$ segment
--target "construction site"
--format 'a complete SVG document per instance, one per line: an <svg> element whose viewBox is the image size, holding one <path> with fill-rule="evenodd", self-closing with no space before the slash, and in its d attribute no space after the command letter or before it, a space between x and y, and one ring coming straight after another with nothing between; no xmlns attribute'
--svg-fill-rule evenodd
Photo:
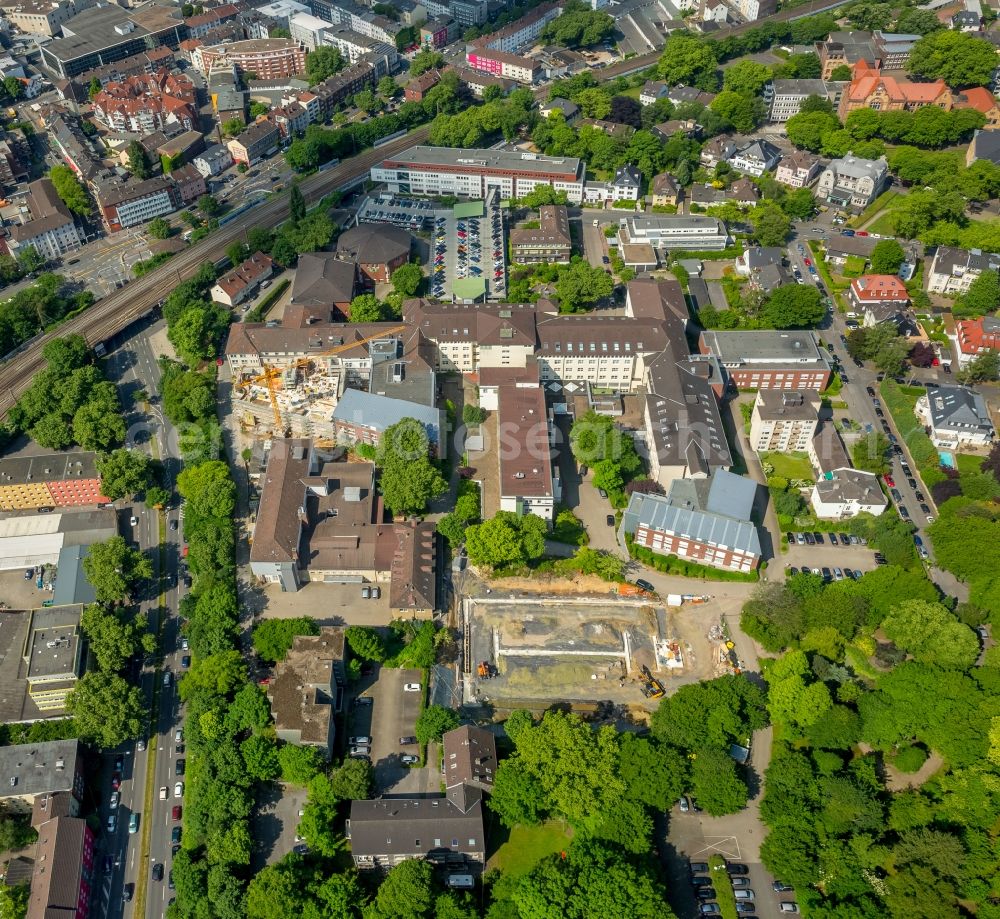
<svg viewBox="0 0 1000 919"><path fill-rule="evenodd" d="M330 444L358 439L347 434L334 415L347 389L384 394L389 389L403 389L411 362L402 353L401 327L380 328L375 334L364 336L346 334L332 341L318 337L301 348L310 352L304 356L275 356L269 361L263 354L258 366L234 373L234 411L244 432L253 437L279 436L312 437ZM244 335L254 335L256 330L248 329Z"/></svg>
<svg viewBox="0 0 1000 919"><path fill-rule="evenodd" d="M716 642L711 643L706 629L698 637L688 633L689 612L663 604L654 597L581 599L555 597L466 598L461 606L465 645L465 697L468 704L491 703L498 712L521 707L540 712L557 703L581 704L607 702L636 712L653 710L661 697L679 686L715 675L719 659Z"/></svg>

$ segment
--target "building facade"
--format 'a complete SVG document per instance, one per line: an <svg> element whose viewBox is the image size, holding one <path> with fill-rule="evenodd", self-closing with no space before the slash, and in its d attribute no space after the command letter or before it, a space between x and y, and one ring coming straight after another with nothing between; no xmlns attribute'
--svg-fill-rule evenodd
<svg viewBox="0 0 1000 919"><path fill-rule="evenodd" d="M861 209L867 207L882 191L889 179L888 165L884 157L876 160L860 158L849 154L845 157L833 160L820 175L817 187L817 196L831 203Z"/></svg>
<svg viewBox="0 0 1000 919"><path fill-rule="evenodd" d="M806 452L815 434L818 423L818 409L819 401L814 391L797 391L765 389L758 391L751 416L750 443L755 452Z"/></svg>
<svg viewBox="0 0 1000 919"><path fill-rule="evenodd" d="M513 261L522 264L545 262L559 264L569 264L572 249L567 207L559 205L546 205L539 208L539 227L535 229L515 229L510 232L510 241Z"/></svg>
<svg viewBox="0 0 1000 919"><path fill-rule="evenodd" d="M11 226L8 247L15 257L30 246L46 259L59 259L65 254L81 247L85 243L84 235L76 225L72 214L58 196L50 180L44 177L30 184L26 203L32 219L23 224Z"/></svg>
<svg viewBox="0 0 1000 919"><path fill-rule="evenodd" d="M155 177L147 180L110 183L98 188L96 196L106 227L112 232L145 223L157 217L169 214L183 206L180 194L175 183L167 177Z"/></svg>
<svg viewBox="0 0 1000 919"><path fill-rule="evenodd" d="M791 331L703 331L699 339L699 350L704 354L711 354L721 363L731 384L741 389L776 389L796 391L821 391L829 384L831 369L825 350L819 346L812 332Z"/></svg>
<svg viewBox="0 0 1000 919"><path fill-rule="evenodd" d="M254 165L267 155L277 150L281 144L281 130L275 125L265 120L252 125L235 138L229 141L227 146L234 162L238 164Z"/></svg>

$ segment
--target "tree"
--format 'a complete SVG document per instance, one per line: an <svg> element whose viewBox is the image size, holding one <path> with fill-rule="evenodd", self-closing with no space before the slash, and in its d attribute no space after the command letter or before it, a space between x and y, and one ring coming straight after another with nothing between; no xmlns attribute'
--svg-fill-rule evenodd
<svg viewBox="0 0 1000 919"><path fill-rule="evenodd" d="M419 76L427 71L441 67L444 63L444 56L440 53L429 48L425 48L417 53L411 61L409 71L411 77Z"/></svg>
<svg viewBox="0 0 1000 919"><path fill-rule="evenodd" d="M670 85L683 85L694 86L709 92L715 91L718 85L717 74L717 63L713 47L685 31L673 31L668 37L656 69L660 78Z"/></svg>
<svg viewBox="0 0 1000 919"><path fill-rule="evenodd" d="M871 268L874 273L893 275L897 273L905 260L905 254L903 248L896 239L882 239L877 242L872 252L871 259Z"/></svg>
<svg viewBox="0 0 1000 919"><path fill-rule="evenodd" d="M81 619L81 628L87 637L90 650L94 655L100 670L119 673L140 648L152 654L156 647L155 636L148 632L145 620L137 617L122 615L106 610L98 604L92 604L85 607Z"/></svg>
<svg viewBox="0 0 1000 919"><path fill-rule="evenodd" d="M628 797L659 811L667 811L688 786L689 762L683 754L676 749L630 733L623 733L620 738L620 776L626 783Z"/></svg>
<svg viewBox="0 0 1000 919"><path fill-rule="evenodd" d="M112 500L117 500L126 496L132 498L145 490L151 481L152 471L148 455L140 450L122 448L97 457L97 471L101 481L101 494Z"/></svg>
<svg viewBox="0 0 1000 919"><path fill-rule="evenodd" d="M392 274L390 280L395 291L404 297L411 297L416 295L420 288L423 281L423 273L419 265L415 263L407 263L396 269Z"/></svg>
<svg viewBox="0 0 1000 919"><path fill-rule="evenodd" d="M406 418L384 430L380 441L376 462L381 468L380 486L385 503L394 514L413 514L423 512L430 500L444 493L447 489L447 482L428 458L429 440L423 425L411 418Z"/></svg>
<svg viewBox="0 0 1000 919"><path fill-rule="evenodd" d="M599 268L594 267L582 259L577 258L571 262L570 266L559 271L556 288L560 304L560 312L574 312L579 311L611 295L614 285L611 275Z"/></svg>
<svg viewBox="0 0 1000 919"><path fill-rule="evenodd" d="M890 445L886 436L880 432L872 432L864 436L853 445L852 452L853 465L858 469L880 475L884 474L889 471L888 453Z"/></svg>
<svg viewBox="0 0 1000 919"><path fill-rule="evenodd" d="M919 661L936 666L966 669L976 661L980 651L978 639L970 628L956 619L946 608L937 603L915 600L909 600L896 605L882 623L882 629L888 638Z"/></svg>
<svg viewBox="0 0 1000 919"><path fill-rule="evenodd" d="M819 721L832 706L832 700L825 684L813 680L806 655L801 651L790 651L783 657L770 662L765 674L769 687L768 708L775 723L801 728L808 728Z"/></svg>
<svg viewBox="0 0 1000 919"><path fill-rule="evenodd" d="M614 22L608 14L602 11L589 9L578 4L567 4L563 9L563 14L547 25L542 34L543 41L550 42L572 48L590 47L610 37L614 30Z"/></svg>
<svg viewBox="0 0 1000 919"><path fill-rule="evenodd" d="M131 173L138 179L148 179L152 173L150 162L146 151L138 141L132 141L129 145L127 149L128 166Z"/></svg>
<svg viewBox="0 0 1000 919"><path fill-rule="evenodd" d="M926 342L917 342L909 352L908 359L912 366L922 368L928 368L932 366L937 358L933 346Z"/></svg>
<svg viewBox="0 0 1000 919"><path fill-rule="evenodd" d="M574 841L567 852L547 856L514 883L511 897L521 919L545 919L556 916L566 919L589 919L594 916L622 917L627 916L631 919L658 919L672 914L665 906L666 899L665 890L647 865L642 860L628 857L615 847L596 840L579 839Z"/></svg>
<svg viewBox="0 0 1000 919"><path fill-rule="evenodd" d="M848 18L851 24L857 29L867 31L886 30L893 18L894 8L890 3L873 3L861 2L852 6L848 13Z"/></svg>
<svg viewBox="0 0 1000 919"><path fill-rule="evenodd" d="M819 112L800 112L787 120L786 129L789 140L797 147L815 152L820 151L827 136L840 128L840 122L833 113Z"/></svg>
<svg viewBox="0 0 1000 919"><path fill-rule="evenodd" d="M616 95L611 100L608 120L618 124L628 125L637 129L642 128L642 107L638 100L626 96Z"/></svg>
<svg viewBox="0 0 1000 919"><path fill-rule="evenodd" d="M96 670L85 673L69 694L67 701L67 709L74 717L80 739L104 749L113 749L128 740L139 738L146 713L141 690L114 673Z"/></svg>
<svg viewBox="0 0 1000 919"><path fill-rule="evenodd" d="M831 81L850 81L852 78L852 70L850 66L846 64L841 64L831 70Z"/></svg>
<svg viewBox="0 0 1000 919"><path fill-rule="evenodd" d="M742 675L729 675L700 683L683 686L672 696L665 698L653 714L651 725L653 736L665 744L686 751L694 751L712 747L728 750L730 743L744 743L749 734L767 725L764 691Z"/></svg>
<svg viewBox="0 0 1000 919"><path fill-rule="evenodd" d="M341 766L333 771L330 780L330 790L337 799L342 801L361 800L369 798L373 789L374 776L371 763L366 760L348 758Z"/></svg>
<svg viewBox="0 0 1000 919"><path fill-rule="evenodd" d="M220 212L221 206L215 197L209 194L205 194L199 197L197 204L199 210L208 217L214 217Z"/></svg>
<svg viewBox="0 0 1000 919"><path fill-rule="evenodd" d="M726 120L737 131L741 133L750 133L756 128L762 119L764 114L763 103L759 100L733 91L725 90L716 96L710 106L711 110Z"/></svg>
<svg viewBox="0 0 1000 919"><path fill-rule="evenodd" d="M8 96L15 102L23 98L25 90L22 81L16 77L9 76L3 78L3 83L4 89Z"/></svg>
<svg viewBox="0 0 1000 919"><path fill-rule="evenodd" d="M815 113L834 114L834 107L832 102L827 97L816 94L813 94L806 97L800 106L798 114L804 113L806 114Z"/></svg>
<svg viewBox="0 0 1000 919"><path fill-rule="evenodd" d="M460 721L458 713L451 709L438 705L430 705L422 711L415 722L414 732L419 742L425 744L434 741L440 741L443 734L457 727Z"/></svg>
<svg viewBox="0 0 1000 919"><path fill-rule="evenodd" d="M57 194L70 211L77 215L85 217L90 216L91 212L90 199L85 189L69 166L58 164L51 168L49 175Z"/></svg>
<svg viewBox="0 0 1000 919"><path fill-rule="evenodd" d="M142 552L131 548L122 536L115 536L104 542L92 544L83 560L84 573L94 589L98 602L112 602L127 601L131 590L137 583L152 579L153 570L151 562Z"/></svg>
<svg viewBox="0 0 1000 919"><path fill-rule="evenodd" d="M817 287L811 285L786 285L773 290L764 305L763 317L768 324L777 329L798 328L806 328L816 326L825 316L826 311Z"/></svg>
<svg viewBox="0 0 1000 919"><path fill-rule="evenodd" d="M799 188L791 191L786 194L780 205L783 212L794 220L807 220L815 215L817 207L816 201L809 188Z"/></svg>
<svg viewBox="0 0 1000 919"><path fill-rule="evenodd" d="M960 383L968 385L995 381L1000 375L1000 352L988 350L978 354L968 363L966 367L957 374L957 378Z"/></svg>
<svg viewBox="0 0 1000 919"><path fill-rule="evenodd" d="M951 30L937 30L925 35L914 44L909 57L907 67L910 73L930 79L941 79L954 89L988 85L996 65L996 52L988 41L963 32Z"/></svg>
<svg viewBox="0 0 1000 919"><path fill-rule="evenodd" d="M544 519L530 514L521 517L512 512L499 511L494 517L479 524L468 527L466 531L466 546L469 558L473 564L499 568L510 565L523 564L529 560L541 557L544 551L544 543L547 530Z"/></svg>
<svg viewBox="0 0 1000 919"><path fill-rule="evenodd" d="M353 653L361 659L379 662L386 660L386 652L383 640L377 631L369 627L357 626L350 626L346 629L345 636L346 640Z"/></svg>
<svg viewBox="0 0 1000 919"><path fill-rule="evenodd" d="M224 462L216 460L192 466L188 465L179 474L177 480L178 491L188 503L188 513L198 518L215 517L223 519L232 518L236 503L235 485Z"/></svg>
<svg viewBox="0 0 1000 919"><path fill-rule="evenodd" d="M909 7L902 10L897 21L894 31L901 34L925 35L945 27L933 10Z"/></svg>
<svg viewBox="0 0 1000 919"><path fill-rule="evenodd" d="M1000 303L1000 272L987 270L982 272L972 282L966 292L959 297L953 309L955 316L959 318L977 318L994 312Z"/></svg>
<svg viewBox="0 0 1000 919"><path fill-rule="evenodd" d="M377 90L380 95L387 100L395 98L399 91L399 86L391 76L387 75L381 78L377 85Z"/></svg>
<svg viewBox="0 0 1000 919"><path fill-rule="evenodd" d="M365 912L366 919L425 919L429 916L432 903L433 869L429 862L418 859L408 859L393 867L379 886L375 900Z"/></svg>
<svg viewBox="0 0 1000 919"><path fill-rule="evenodd" d="M270 664L283 660L293 643L295 636L319 635L319 627L313 618L304 616L287 619L267 619L258 624L254 630L252 638L254 648L260 658Z"/></svg>
<svg viewBox="0 0 1000 919"><path fill-rule="evenodd" d="M93 77L90 82L88 88L88 97L92 100L102 91L103 87L100 80L96 77Z"/></svg>
<svg viewBox="0 0 1000 919"><path fill-rule="evenodd" d="M725 90L749 97L757 97L772 78L772 73L770 67L748 59L739 61L723 71L723 86Z"/></svg>
<svg viewBox="0 0 1000 919"><path fill-rule="evenodd" d="M377 113L384 107L384 103L382 99L374 93L371 89L366 88L355 93L353 100L355 106L370 115Z"/></svg>
<svg viewBox="0 0 1000 919"><path fill-rule="evenodd" d="M709 815L718 816L737 812L746 806L748 795L746 783L738 776L735 761L729 756L728 751L716 748L707 748L697 752L692 763L692 785L699 804Z"/></svg>
<svg viewBox="0 0 1000 919"><path fill-rule="evenodd" d="M171 224L160 216L150 221L147 227L147 232L152 238L162 240L169 238L172 232Z"/></svg>
<svg viewBox="0 0 1000 919"><path fill-rule="evenodd" d="M227 137L235 137L241 133L246 127L242 117L233 117L223 122L221 128L223 135ZM245 167L246 164L240 163L240 167Z"/></svg>
<svg viewBox="0 0 1000 919"><path fill-rule="evenodd" d="M279 747L278 754L282 781L291 784L301 786L308 786L311 780L319 773L323 766L323 757L321 751L315 747L308 747L287 743Z"/></svg>
<svg viewBox="0 0 1000 919"><path fill-rule="evenodd" d="M305 200L299 184L295 183L292 187L289 199L289 207L290 219L293 224L297 224L305 218L307 214L307 209Z"/></svg>

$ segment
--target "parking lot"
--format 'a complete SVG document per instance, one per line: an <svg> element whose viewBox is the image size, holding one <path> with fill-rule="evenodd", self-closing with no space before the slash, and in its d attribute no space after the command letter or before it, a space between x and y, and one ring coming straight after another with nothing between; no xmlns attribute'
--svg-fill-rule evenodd
<svg viewBox="0 0 1000 919"><path fill-rule="evenodd" d="M846 534L837 534L827 531L816 531L809 534L813 544L797 541L798 532L789 534L789 547L782 560L786 566L786 573L791 573L790 568L813 570L830 580L839 580L858 577L857 572L864 573L877 567L876 556L873 548L862 544L858 537L850 537ZM849 540L847 545L843 545L843 537ZM834 545L834 536L838 537Z"/></svg>
<svg viewBox="0 0 1000 919"><path fill-rule="evenodd" d="M421 692L404 690L405 684L419 684L422 678L421 670L377 668L359 684L359 692L347 718L346 729L348 737L370 737L370 757L374 770L377 793L423 793L436 790L437 784L430 768L411 767L403 763L402 756L420 754L417 744L402 746L399 738L413 735L415 722L420 710ZM360 703L358 699L371 699L371 703Z"/></svg>

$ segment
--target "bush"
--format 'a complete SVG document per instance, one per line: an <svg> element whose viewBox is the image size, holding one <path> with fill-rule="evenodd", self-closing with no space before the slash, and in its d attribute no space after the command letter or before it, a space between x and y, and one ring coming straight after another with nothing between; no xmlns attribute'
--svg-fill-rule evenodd
<svg viewBox="0 0 1000 919"><path fill-rule="evenodd" d="M298 617L291 619L272 619L261 622L254 630L252 638L254 647L261 659L269 663L274 663L283 659L292 645L295 635L319 635L319 626L311 617Z"/></svg>

